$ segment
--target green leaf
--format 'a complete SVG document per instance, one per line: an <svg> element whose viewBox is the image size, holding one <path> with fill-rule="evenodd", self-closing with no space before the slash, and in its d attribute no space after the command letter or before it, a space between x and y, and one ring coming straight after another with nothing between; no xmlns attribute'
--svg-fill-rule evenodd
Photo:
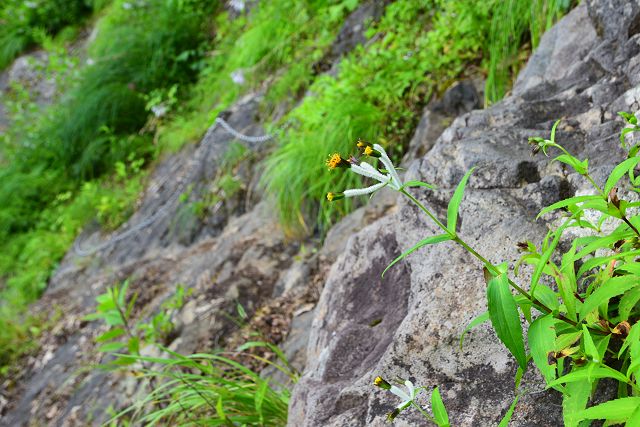
<svg viewBox="0 0 640 427"><path fill-rule="evenodd" d="M569 383L566 388L566 392L563 397L563 416L565 427L577 427L582 418L577 415L585 408L588 402L592 387L591 382L584 379L579 381Z"/></svg>
<svg viewBox="0 0 640 427"><path fill-rule="evenodd" d="M518 311L515 299L510 291L507 274L503 273L498 276L490 280L487 287L487 293L490 319L498 337L514 356L523 370L526 369L527 360L524 346L522 328Z"/></svg>
<svg viewBox="0 0 640 427"><path fill-rule="evenodd" d="M225 420L227 419L223 406L223 401L222 396L219 396L216 405L215 409L217 414L220 419Z"/></svg>
<svg viewBox="0 0 640 427"><path fill-rule="evenodd" d="M464 337L470 330L479 325L485 322L490 319L489 312L487 311L473 319L466 327L463 331L460 337L460 348L462 351Z"/></svg>
<svg viewBox="0 0 640 427"><path fill-rule="evenodd" d="M575 370L568 374L563 376L548 384L547 387L548 388L565 383L569 384L578 381L585 380L589 380L601 378L612 378L622 382L628 382L627 377L618 371L605 365L601 365L591 369L584 368L579 370Z"/></svg>
<svg viewBox="0 0 640 427"><path fill-rule="evenodd" d="M420 181L408 181L404 183L400 189L401 190L405 188L418 187L423 187L431 189L435 189L437 187L436 186Z"/></svg>
<svg viewBox="0 0 640 427"><path fill-rule="evenodd" d="M556 333L554 327L555 321L549 313L548 315L538 317L530 326L528 332L528 341L530 350L535 364L538 368L547 382L553 381L556 376L556 368L548 363L548 353L554 351L556 337Z"/></svg>
<svg viewBox="0 0 640 427"><path fill-rule="evenodd" d="M431 404L434 417L436 422L439 427L448 427L450 426L448 414L439 392L438 387L433 389L431 396Z"/></svg>
<svg viewBox="0 0 640 427"><path fill-rule="evenodd" d="M111 340L121 336L125 334L125 332L123 328L115 328L110 330L96 338L96 342L102 342Z"/></svg>
<svg viewBox="0 0 640 427"><path fill-rule="evenodd" d="M595 363L601 363L600 355L595 345L586 325L583 323L583 338L584 348L586 355L590 357L591 360Z"/></svg>
<svg viewBox="0 0 640 427"><path fill-rule="evenodd" d="M640 405L640 397L626 397L605 402L601 404L583 410L577 415L583 419L589 419L622 420L631 417Z"/></svg>
<svg viewBox="0 0 640 427"><path fill-rule="evenodd" d="M608 195L610 191L614 188L618 181L631 169L635 168L640 162L640 157L633 157L626 160L619 164L613 169L606 182L604 189L604 194Z"/></svg>
<svg viewBox="0 0 640 427"><path fill-rule="evenodd" d="M447 228L451 233L455 234L458 216L458 212L464 193L465 187L471 175L475 169L475 166L467 172L458 185L449 203L447 210Z"/></svg>
<svg viewBox="0 0 640 427"><path fill-rule="evenodd" d="M254 402L256 411L259 415L260 421L260 425L264 425L264 417L262 408L265 396L268 389L269 384L268 380L264 380L266 381L261 382L255 394L254 398Z"/></svg>
<svg viewBox="0 0 640 427"><path fill-rule="evenodd" d="M640 322L636 322L631 328L627 337L624 341L620 349L618 355L619 359L622 354L631 344L640 341Z"/></svg>
<svg viewBox="0 0 640 427"><path fill-rule="evenodd" d="M384 274L395 264L400 261L413 252L422 247L427 245L440 243L446 241L451 240L451 236L447 234L442 234L440 235L431 236L422 240L415 245L411 248L403 253L395 259L386 267L381 276L384 277Z"/></svg>
<svg viewBox="0 0 640 427"><path fill-rule="evenodd" d="M541 210L539 214L537 215L536 220L540 218L543 215L549 212L571 205L576 205L579 203L591 200L595 200L597 199L602 200L602 195L586 195L584 196L578 196L562 200L547 207Z"/></svg>
<svg viewBox="0 0 640 427"><path fill-rule="evenodd" d="M635 427L640 426L640 405L638 405L631 415L627 420L625 427Z"/></svg>
<svg viewBox="0 0 640 427"><path fill-rule="evenodd" d="M98 351L108 353L112 352L116 352L127 346L125 343L121 342L112 342L103 345L98 348Z"/></svg>
<svg viewBox="0 0 640 427"><path fill-rule="evenodd" d="M627 292L621 297L618 305L619 321L623 321L629 319L630 314L640 300L640 287L637 287Z"/></svg>
<svg viewBox="0 0 640 427"><path fill-rule="evenodd" d="M505 414L503 418L501 420L498 427L508 427L510 421L512 417L520 396L518 394L514 399L508 410Z"/></svg>
<svg viewBox="0 0 640 427"><path fill-rule="evenodd" d="M610 279L606 281L588 297L585 300L580 310L580 318L584 319L587 315L601 304L613 297L621 294L639 285L640 283L640 279L636 277L622 276L618 276Z"/></svg>

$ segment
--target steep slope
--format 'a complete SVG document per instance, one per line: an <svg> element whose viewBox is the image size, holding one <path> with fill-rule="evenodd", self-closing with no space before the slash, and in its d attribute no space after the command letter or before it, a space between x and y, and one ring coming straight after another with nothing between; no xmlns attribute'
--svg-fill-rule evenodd
<svg viewBox="0 0 640 427"><path fill-rule="evenodd" d="M303 378L295 387L289 420L290 426L384 426L385 416L398 402L372 385L375 376L409 379L425 387L439 386L454 426L496 425L514 398L513 376L517 366L486 324L473 331L460 351L458 338L467 323L485 310L485 286L481 267L469 254L453 244L432 245L414 253L381 278L381 273L389 262L420 239L437 232L415 206L400 198L398 211L381 218L350 238L345 251L332 267L315 313L308 349L308 363ZM529 136L547 136L555 119L563 119L556 138L581 158L590 158L590 168L600 182L623 156L618 139L621 124L615 112L640 108L640 33L640 1L600 1L585 1L546 34L510 96L488 110L471 112L456 119L425 156L411 163L406 177L436 184L441 190L433 192L414 190L414 194L443 218L453 190L466 171L476 165L462 205L460 234L494 262L518 260L516 243L528 239L538 243L546 233L545 222L533 220L540 208L583 189L584 181L543 156L531 157L527 141ZM540 379L527 374L523 386L530 391L519 400L512 426L540 426L561 425L561 398L554 392L546 392ZM427 425L415 410L399 416L398 425Z"/></svg>

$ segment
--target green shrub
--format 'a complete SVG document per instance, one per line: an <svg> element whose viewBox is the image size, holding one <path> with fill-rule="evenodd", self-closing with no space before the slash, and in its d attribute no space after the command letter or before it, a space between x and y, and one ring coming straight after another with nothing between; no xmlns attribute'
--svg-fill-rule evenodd
<svg viewBox="0 0 640 427"><path fill-rule="evenodd" d="M84 0L35 0L31 1L15 0L5 0L0 7L0 70L9 65L18 55L37 42L37 32L43 32L52 37L69 25L78 25L92 10L92 5L90 1Z"/></svg>

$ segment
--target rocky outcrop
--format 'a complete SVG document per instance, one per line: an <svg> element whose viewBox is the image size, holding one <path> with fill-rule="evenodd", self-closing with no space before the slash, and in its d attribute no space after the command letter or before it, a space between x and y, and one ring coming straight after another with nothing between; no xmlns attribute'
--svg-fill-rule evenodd
<svg viewBox="0 0 640 427"><path fill-rule="evenodd" d="M515 363L486 324L472 331L461 351L458 338L469 321L486 310L485 286L481 266L461 248L448 243L423 248L395 266L382 278L380 273L389 262L420 239L437 232L427 218L404 199L398 199L399 208L351 236L345 249L331 269L314 316L307 354L309 360L302 378L294 389L289 420L291 426L353 426L384 425L385 415L398 403L392 396L372 386L374 376L410 379L420 386L439 386L453 426L496 426L513 400ZM639 109L640 91L637 69L640 58L640 37L638 33L640 2L623 0L595 1L583 2L543 37L540 46L520 76L511 96L487 110L471 112L456 119L435 143L424 141L429 151L408 168L406 179L419 179L438 185L439 191L412 190L417 197L442 217L453 190L466 171L476 166L461 207L460 235L493 262L508 261L512 266L519 257L515 243L528 239L539 243L547 231L544 221L535 221L535 215L542 207L582 190L585 183L579 177L541 155L532 158L527 141L530 136L547 136L556 119L563 119L556 138L581 158L590 158L590 169L600 181L623 156L618 139L621 123L616 120L616 111ZM524 378L526 394L519 400L511 426L540 426L561 425L560 395L547 391L532 370ZM407 411L400 416L397 425L427 425L416 411Z"/></svg>

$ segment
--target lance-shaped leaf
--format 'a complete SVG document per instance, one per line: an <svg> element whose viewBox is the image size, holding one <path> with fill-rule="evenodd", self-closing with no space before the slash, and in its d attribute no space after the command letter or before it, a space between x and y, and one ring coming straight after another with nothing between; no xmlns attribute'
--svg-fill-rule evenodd
<svg viewBox="0 0 640 427"><path fill-rule="evenodd" d="M604 190L605 195L608 195L620 179L631 169L637 166L640 161L640 157L633 157L626 160L619 164L613 169L606 182Z"/></svg>
<svg viewBox="0 0 640 427"><path fill-rule="evenodd" d="M528 332L528 338L529 346L534 362L547 382L554 381L556 374L556 368L548 363L548 354L554 350L556 337L556 333L554 329L554 318L550 315L545 315L537 318L530 326Z"/></svg>
<svg viewBox="0 0 640 427"><path fill-rule="evenodd" d="M498 337L514 356L523 370L526 369L527 361L524 345L522 328L520 318L515 299L510 291L507 274L503 273L490 280L487 287L487 291L490 319Z"/></svg>
<svg viewBox="0 0 640 427"><path fill-rule="evenodd" d="M579 412L578 416L583 419L594 419L617 420L624 420L632 416L640 405L640 397L626 397L605 402L598 405L583 410Z"/></svg>
<svg viewBox="0 0 640 427"><path fill-rule="evenodd" d="M462 351L464 337L470 330L479 325L489 320L490 319L489 312L484 312L484 313L473 319L466 327L463 331L460 337L460 348Z"/></svg>
<svg viewBox="0 0 640 427"><path fill-rule="evenodd" d="M436 422L439 427L450 427L450 424L448 414L443 402L441 396L437 387L433 389L431 396L431 404L434 417Z"/></svg>
<svg viewBox="0 0 640 427"><path fill-rule="evenodd" d="M434 244L446 241L451 240L451 236L448 234L439 235L431 236L422 240L412 247L393 260L385 269L382 274L382 278L387 271L394 265L398 262L403 259L410 254L420 248L427 245Z"/></svg>
<svg viewBox="0 0 640 427"><path fill-rule="evenodd" d="M464 193L465 187L471 175L475 169L475 166L467 172L458 185L449 203L447 211L447 228L451 233L455 234L458 216L459 207L461 203Z"/></svg>
<svg viewBox="0 0 640 427"><path fill-rule="evenodd" d="M622 276L612 278L606 281L587 298L585 300L580 310L580 318L583 319L593 310L606 301L615 296L620 295L640 284L640 278L633 276Z"/></svg>

